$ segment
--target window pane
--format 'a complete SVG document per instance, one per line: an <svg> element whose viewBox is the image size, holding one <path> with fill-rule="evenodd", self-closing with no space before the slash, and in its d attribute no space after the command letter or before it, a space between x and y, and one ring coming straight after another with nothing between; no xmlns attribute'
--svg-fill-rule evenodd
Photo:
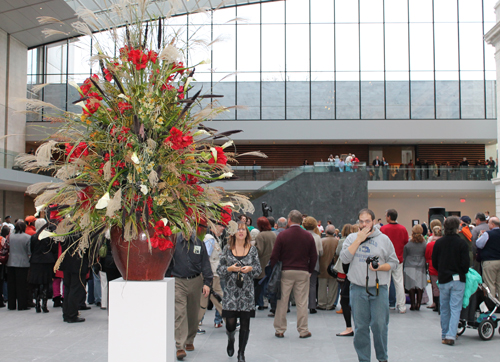
<svg viewBox="0 0 500 362"><path fill-rule="evenodd" d="M478 71L479 72L461 72L461 113L463 119L478 119L485 118L484 101L484 90L485 90L482 72Z"/></svg>
<svg viewBox="0 0 500 362"><path fill-rule="evenodd" d="M227 77L226 78L227 74L221 73L213 73L213 94L219 94L225 96L222 98L217 98L218 104L228 107L233 107L236 103L236 83L233 77ZM235 120L235 109L233 108L217 116L218 119L229 120Z"/></svg>
<svg viewBox="0 0 500 362"><path fill-rule="evenodd" d="M262 75L264 80L270 80L262 82L262 120L271 119L285 119L285 83L283 78L283 74L277 73L267 73Z"/></svg>
<svg viewBox="0 0 500 362"><path fill-rule="evenodd" d="M91 69L90 62L90 56L91 52L90 43L90 37L82 37L75 40L71 40L69 46L69 54L68 73L76 73L80 74L84 73L89 75Z"/></svg>
<svg viewBox="0 0 500 362"><path fill-rule="evenodd" d="M232 20L236 18L236 7L232 7L228 8L220 9L213 11L213 24L226 24L227 22Z"/></svg>
<svg viewBox="0 0 500 362"><path fill-rule="evenodd" d="M496 96L496 82L493 80L487 80L486 83L486 117L489 119L495 119L496 117L496 103L497 105Z"/></svg>
<svg viewBox="0 0 500 362"><path fill-rule="evenodd" d="M328 73L325 72L321 73L312 73L311 92L311 119L334 119L335 115L334 103L335 91L334 73Z"/></svg>
<svg viewBox="0 0 500 362"><path fill-rule="evenodd" d="M287 73L286 92L287 105L286 112L286 119L310 119L309 78L309 72L297 72L295 73Z"/></svg>
<svg viewBox="0 0 500 362"><path fill-rule="evenodd" d="M237 63L237 67L238 71L260 71L260 25L242 25L238 24L237 35L237 44L244 44L244 46L237 46L237 52L238 56Z"/></svg>
<svg viewBox="0 0 500 362"><path fill-rule="evenodd" d="M385 19L386 23L389 22L408 22L408 12L407 1L395 0L384 0L385 8Z"/></svg>
<svg viewBox="0 0 500 362"><path fill-rule="evenodd" d="M439 0L434 2L434 22L457 22L457 0ZM474 2L479 3L478 0Z"/></svg>
<svg viewBox="0 0 500 362"><path fill-rule="evenodd" d="M432 4L433 0L409 0L409 18L410 22L432 22Z"/></svg>
<svg viewBox="0 0 500 362"><path fill-rule="evenodd" d="M422 78L432 77L432 74L428 75L423 75L416 72L411 72L411 119L435 119L434 110L434 82L425 80L412 80L415 78L424 77Z"/></svg>
<svg viewBox="0 0 500 362"><path fill-rule="evenodd" d="M286 14L286 21L288 24L295 23L309 23L309 1L299 0L288 0L285 2Z"/></svg>
<svg viewBox="0 0 500 362"><path fill-rule="evenodd" d="M452 119L456 119L460 118L459 109L459 84L458 80L436 80L436 118ZM439 72L436 72L436 79L440 78L449 77L449 74L445 75L440 75Z"/></svg>
<svg viewBox="0 0 500 362"><path fill-rule="evenodd" d="M334 57L335 53L334 44L334 24L311 24L311 69L314 71L333 71L335 67Z"/></svg>
<svg viewBox="0 0 500 362"><path fill-rule="evenodd" d="M386 49L385 62L386 60L386 70L390 71L399 70L408 70L408 24L386 24L386 29L385 33L386 39L385 45Z"/></svg>
<svg viewBox="0 0 500 362"><path fill-rule="evenodd" d="M441 70L458 70L458 34L457 23L436 23L434 31L435 33L435 67L436 71Z"/></svg>
<svg viewBox="0 0 500 362"><path fill-rule="evenodd" d="M261 97L260 82L260 73L238 73L237 92L237 101L238 105L243 105L246 109L237 109L237 119L260 119L260 101Z"/></svg>
<svg viewBox="0 0 500 362"><path fill-rule="evenodd" d="M383 24L360 24L360 42L361 70L364 71L384 71L384 52L383 29Z"/></svg>
<svg viewBox="0 0 500 362"><path fill-rule="evenodd" d="M359 108L359 81L337 81L336 84L336 119L360 119ZM336 76L342 78L343 74L339 72ZM352 78L355 74L349 74Z"/></svg>
<svg viewBox="0 0 500 362"><path fill-rule="evenodd" d="M285 71L285 29L284 25L262 25L262 71Z"/></svg>
<svg viewBox="0 0 500 362"><path fill-rule="evenodd" d="M383 22L383 0L360 0L360 22Z"/></svg>
<svg viewBox="0 0 500 362"><path fill-rule="evenodd" d="M212 36L211 27L207 26L200 26L194 25L188 27L188 36L190 40L189 44L187 64L190 66L194 66L199 64L199 63L208 59L212 59L211 56L210 48L204 44L209 44L212 40ZM210 65L204 65L201 67L197 66L197 71L207 71ZM203 43L193 43L194 39L195 40Z"/></svg>
<svg viewBox="0 0 500 362"><path fill-rule="evenodd" d="M235 25L213 25L213 39L220 39L220 41L215 42L212 47L212 67L215 71L222 72L234 72L236 69L236 54L235 31Z"/></svg>
<svg viewBox="0 0 500 362"><path fill-rule="evenodd" d="M260 20L261 5L257 3L257 4L248 5L242 6L238 6L237 9L237 17L239 18L243 18L246 23L251 24L260 24L261 18Z"/></svg>
<svg viewBox="0 0 500 362"><path fill-rule="evenodd" d="M336 45L336 71L359 71L359 50L358 25L354 24L336 24L336 35L335 39Z"/></svg>
<svg viewBox="0 0 500 362"><path fill-rule="evenodd" d="M492 45L488 44L485 44L485 49L484 47L485 55L485 70L488 71L496 71L495 54L495 49Z"/></svg>
<svg viewBox="0 0 500 362"><path fill-rule="evenodd" d="M409 119L409 84L408 80L409 74L406 72L395 72L386 74L386 119Z"/></svg>
<svg viewBox="0 0 500 362"><path fill-rule="evenodd" d="M286 67L287 71L309 71L310 62L309 49L309 25L292 24L286 26L286 51L287 55L286 62Z"/></svg>
<svg viewBox="0 0 500 362"><path fill-rule="evenodd" d="M367 80L364 80L365 73L361 73L361 118L366 119L385 119L384 100L384 82L383 80L384 76L383 71L379 73L370 73L366 74ZM377 78L382 80L370 80Z"/></svg>
<svg viewBox="0 0 500 362"><path fill-rule="evenodd" d="M478 23L460 23L460 69L464 71L483 70L483 39L482 24Z"/></svg>
<svg viewBox="0 0 500 362"><path fill-rule="evenodd" d="M495 9L495 5L497 2L497 0L483 0L484 16L484 21L487 22L495 23L496 22ZM485 29L489 30L487 27Z"/></svg>
<svg viewBox="0 0 500 362"><path fill-rule="evenodd" d="M482 1L459 0L459 22L482 22Z"/></svg>
<svg viewBox="0 0 500 362"><path fill-rule="evenodd" d="M285 1L273 1L271 2L267 2L262 4L262 23L283 24L285 15Z"/></svg>
<svg viewBox="0 0 500 362"><path fill-rule="evenodd" d="M338 23L358 23L358 2L350 0L335 0L335 21Z"/></svg>
<svg viewBox="0 0 500 362"><path fill-rule="evenodd" d="M66 71L67 49L66 42L64 44L60 44L47 46L46 51L46 74L54 75L47 82L59 82L63 81L62 73Z"/></svg>
<svg viewBox="0 0 500 362"><path fill-rule="evenodd" d="M432 24L420 23L415 24L410 24L410 64L411 70L422 70L426 71L433 70L433 33Z"/></svg>
<svg viewBox="0 0 500 362"><path fill-rule="evenodd" d="M310 2L311 10L311 23L334 23L334 1L330 0L314 0Z"/></svg>

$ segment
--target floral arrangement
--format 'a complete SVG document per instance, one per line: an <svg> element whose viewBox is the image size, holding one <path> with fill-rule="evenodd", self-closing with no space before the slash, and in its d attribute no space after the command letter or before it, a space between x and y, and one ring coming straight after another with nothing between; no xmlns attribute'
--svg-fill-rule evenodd
<svg viewBox="0 0 500 362"><path fill-rule="evenodd" d="M117 226L123 229L124 240L132 241L142 229L147 234L151 248L167 249L174 247L167 237L179 231L189 235L201 224L210 226L217 222L228 226L233 212L253 212L253 207L246 197L208 186L209 182L232 178L231 168L228 163L241 156L227 150L234 145L231 140L218 145L213 142L225 138L238 131L221 132L201 124L228 109L212 101L202 108L200 99L220 97L210 94L191 94L192 85L195 81L195 67L185 65L184 56L187 50L179 46L177 34L169 31L164 19L147 22L141 21L146 13L141 10L147 0L141 0L138 5L115 6L117 10L136 17L126 27L122 38L115 28L109 31L120 46L117 56L106 54L94 36L94 46L97 53L90 61L99 62L100 74L93 74L80 85L72 84L79 92L80 98L73 103L82 107L82 114L63 111L49 104L34 100L28 101L28 109L33 112L48 107L53 115L49 119L62 125L59 130L32 155L21 155L17 161L27 169L53 170L60 182L35 184L27 192L38 194L35 203L37 210L56 207L62 219L54 233L45 232L39 237L68 235L68 233L82 232L81 249L87 248L93 241L93 236ZM85 22L77 22L74 26L84 34L93 36ZM81 18L90 23L93 18L87 10Z"/></svg>

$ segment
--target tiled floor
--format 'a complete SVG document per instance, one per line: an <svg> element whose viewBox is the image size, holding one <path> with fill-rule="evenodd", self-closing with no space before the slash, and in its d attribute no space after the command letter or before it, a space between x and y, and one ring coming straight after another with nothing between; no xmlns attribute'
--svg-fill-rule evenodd
<svg viewBox="0 0 500 362"><path fill-rule="evenodd" d="M21 361L41 361L76 362L107 361L107 312L94 307L90 310L82 312L87 322L75 324L69 324L62 321L61 309L50 308L50 314L36 314L34 310L24 311L9 311L5 308L0 309L0 361L16 362ZM257 317L251 321L251 334L246 354L247 362L298 362L339 361L343 362L358 361L352 345L352 338L341 338L334 335L344 329L344 321L341 315L336 314L332 311L321 311L309 317L309 324L312 338L300 340L296 328L296 316L294 307L288 315L288 330L283 339L274 338L273 319L267 317L268 311L257 311ZM485 342L479 339L477 331L468 329L453 347L441 345L439 316L424 307L421 311L398 314L392 310L389 331L389 360L394 362L423 361L500 361L500 338L497 328L493 340ZM208 311L202 328L206 329L206 334L197 336L195 340L195 351L189 352L184 361L209 362L223 362L236 361L236 357L229 358L225 353L226 337L224 328L216 329L213 326L214 311ZM137 331L142 334L149 331ZM373 354L372 361L376 361Z"/></svg>

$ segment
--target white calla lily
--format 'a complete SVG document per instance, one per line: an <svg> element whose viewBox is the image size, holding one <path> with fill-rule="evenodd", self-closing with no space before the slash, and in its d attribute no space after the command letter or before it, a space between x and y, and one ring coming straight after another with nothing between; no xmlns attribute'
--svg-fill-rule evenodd
<svg viewBox="0 0 500 362"><path fill-rule="evenodd" d="M201 135L210 135L210 133L205 130L201 129L199 130L193 134L193 137Z"/></svg>
<svg viewBox="0 0 500 362"><path fill-rule="evenodd" d="M218 205L222 207L226 206L230 206L230 207L234 208L234 204L231 202L223 202L225 203L221 203Z"/></svg>
<svg viewBox="0 0 500 362"><path fill-rule="evenodd" d="M230 146L234 143L231 139L230 141L227 142L222 145L221 148L224 149Z"/></svg>
<svg viewBox="0 0 500 362"><path fill-rule="evenodd" d="M134 152L131 157L131 159L135 164L139 164L140 162L136 152Z"/></svg>
<svg viewBox="0 0 500 362"><path fill-rule="evenodd" d="M42 240L48 237L53 237L58 235L45 229L39 234L38 239L38 240Z"/></svg>
<svg viewBox="0 0 500 362"><path fill-rule="evenodd" d="M216 149L212 147L210 149L213 157L215 161L216 163L217 161L217 156L218 154Z"/></svg>
<svg viewBox="0 0 500 362"><path fill-rule="evenodd" d="M148 187L146 185L142 184L140 186L140 191L145 195L149 194L148 193Z"/></svg>
<svg viewBox="0 0 500 362"><path fill-rule="evenodd" d="M161 221L163 221L165 227L166 225L167 227L168 222L169 222L167 218L162 218Z"/></svg>
<svg viewBox="0 0 500 362"><path fill-rule="evenodd" d="M225 172L227 173L223 173L220 177L219 175L219 179L227 178L231 178L233 175L233 173L231 172Z"/></svg>
<svg viewBox="0 0 500 362"><path fill-rule="evenodd" d="M108 191L106 194L101 197L96 205L96 209L103 209L107 207L110 200L110 196Z"/></svg>
<svg viewBox="0 0 500 362"><path fill-rule="evenodd" d="M187 89L190 83L193 79L193 77L188 77L184 85L184 89Z"/></svg>
<svg viewBox="0 0 500 362"><path fill-rule="evenodd" d="M111 239L110 228L107 228L104 235L106 239L110 240Z"/></svg>

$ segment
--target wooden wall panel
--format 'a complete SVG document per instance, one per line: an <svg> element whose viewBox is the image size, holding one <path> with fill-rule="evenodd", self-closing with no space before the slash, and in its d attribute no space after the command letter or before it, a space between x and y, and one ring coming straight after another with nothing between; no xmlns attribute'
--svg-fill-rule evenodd
<svg viewBox="0 0 500 362"><path fill-rule="evenodd" d="M239 165L244 166L252 165L255 159L258 166L272 166L293 167L302 165L306 158L310 165L323 159L325 163L331 153L334 156L343 154L354 153L360 160L364 162L368 161L368 145L330 145L312 144L308 145L302 144L265 145L251 144L244 145L236 145L237 151L239 153L254 151L260 151L265 153L268 157L267 159L256 157L242 157L238 159ZM228 151L234 150L231 146Z"/></svg>
<svg viewBox="0 0 500 362"><path fill-rule="evenodd" d="M471 165L476 165L477 161L481 159L484 163L485 157L485 144L439 144L437 145L416 145L416 157L419 157L422 162L426 160L430 163L431 161L440 164L446 163L448 161L453 165L461 161L465 156Z"/></svg>

